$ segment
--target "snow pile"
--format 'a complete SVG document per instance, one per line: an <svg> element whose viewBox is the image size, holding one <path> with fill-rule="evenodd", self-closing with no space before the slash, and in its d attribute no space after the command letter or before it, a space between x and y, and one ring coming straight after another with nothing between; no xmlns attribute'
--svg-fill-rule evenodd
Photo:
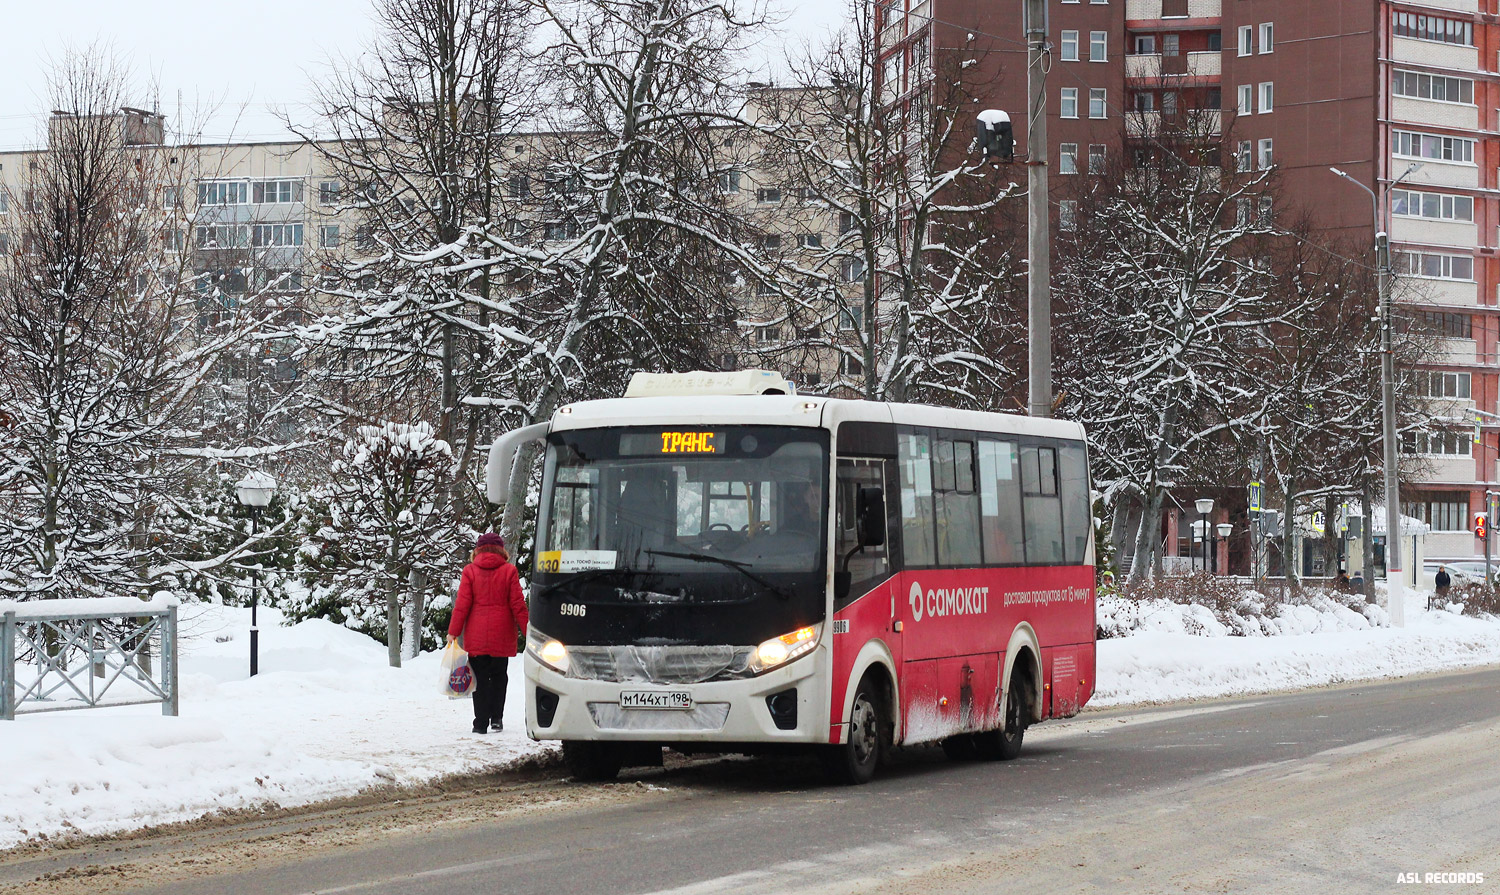
<svg viewBox="0 0 1500 895"><path fill-rule="evenodd" d="M1369 629L1390 624L1388 613L1381 606L1365 603L1357 597L1340 598L1324 593L1312 593L1291 601L1279 602L1253 590L1242 590L1232 596L1220 595L1209 605L1199 602L1180 602L1163 598L1133 600L1111 595L1101 595L1098 600L1097 621L1100 638L1122 637L1145 632L1177 633L1211 637L1234 636L1258 637Z"/></svg>
<svg viewBox="0 0 1500 895"><path fill-rule="evenodd" d="M1244 620L1245 630L1234 630L1205 606L1154 600L1128 607L1125 600L1102 598L1099 605L1099 625L1112 624L1130 635L1098 641L1098 685L1090 706L1104 706L1215 697L1325 685L1334 683L1500 663L1500 619L1463 617L1455 608L1426 612L1426 593L1406 593L1406 628L1391 628L1384 608L1370 606L1363 615L1328 597L1277 606L1275 615Z"/></svg>
<svg viewBox="0 0 1500 895"><path fill-rule="evenodd" d="M183 606L180 718L163 717L157 704L18 716L0 727L0 849L43 836L107 833L195 818L215 811L299 805L345 796L382 784L417 784L451 774L497 770L548 748L525 738L520 661L512 661L504 733L471 735L472 703L440 696L439 654L427 654L398 669L388 668L385 647L365 636L319 619L284 628L276 610L260 609L260 675L248 679L248 610L202 605Z"/></svg>

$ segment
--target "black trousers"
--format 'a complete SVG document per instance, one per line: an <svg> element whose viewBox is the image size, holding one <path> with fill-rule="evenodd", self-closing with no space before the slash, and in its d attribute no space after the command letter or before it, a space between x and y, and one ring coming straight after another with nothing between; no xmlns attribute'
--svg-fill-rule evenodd
<svg viewBox="0 0 1500 895"><path fill-rule="evenodd" d="M492 722L502 722L508 682L508 657L470 654L469 661L475 680L475 687L472 695L475 728L487 728Z"/></svg>

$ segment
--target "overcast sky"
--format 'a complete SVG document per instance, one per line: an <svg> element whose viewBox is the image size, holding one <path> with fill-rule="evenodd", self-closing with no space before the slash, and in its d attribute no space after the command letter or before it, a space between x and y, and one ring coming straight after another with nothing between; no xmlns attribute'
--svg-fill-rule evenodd
<svg viewBox="0 0 1500 895"><path fill-rule="evenodd" d="M291 137L279 128L272 110L285 107L296 118L304 118L311 80L325 70L329 57L357 56L372 36L368 0L258 0L252 5L199 0L4 0L7 46L0 56L0 150L34 146L48 105L45 71L65 49L103 42L134 72L140 95L131 102L149 108L154 104L175 120L180 95L185 110L219 110L204 130L204 139L271 140ZM834 27L842 16L843 0L778 0L789 19L783 27L794 44ZM160 95L151 96L153 83Z"/></svg>

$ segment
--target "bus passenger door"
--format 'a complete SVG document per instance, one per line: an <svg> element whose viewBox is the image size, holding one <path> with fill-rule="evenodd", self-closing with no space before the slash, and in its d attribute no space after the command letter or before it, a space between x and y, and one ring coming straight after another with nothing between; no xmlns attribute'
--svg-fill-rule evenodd
<svg viewBox="0 0 1500 895"><path fill-rule="evenodd" d="M857 681L847 681L859 652L871 639L882 641L890 651L896 669L901 667L902 656L896 584L891 571L888 516L891 463L887 459L867 457L838 457L835 493L835 551L832 560L835 566L835 604L834 639L837 669L850 687ZM878 540L879 544L861 543L860 520L862 513L866 524L865 541Z"/></svg>

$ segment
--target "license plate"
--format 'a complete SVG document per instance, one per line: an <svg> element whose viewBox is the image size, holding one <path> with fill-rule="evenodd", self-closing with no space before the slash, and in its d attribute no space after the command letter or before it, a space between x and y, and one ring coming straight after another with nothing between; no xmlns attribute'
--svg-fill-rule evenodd
<svg viewBox="0 0 1500 895"><path fill-rule="evenodd" d="M619 703L622 708L629 709L678 710L690 710L693 706L692 693L685 691L651 690L625 690L619 694Z"/></svg>

